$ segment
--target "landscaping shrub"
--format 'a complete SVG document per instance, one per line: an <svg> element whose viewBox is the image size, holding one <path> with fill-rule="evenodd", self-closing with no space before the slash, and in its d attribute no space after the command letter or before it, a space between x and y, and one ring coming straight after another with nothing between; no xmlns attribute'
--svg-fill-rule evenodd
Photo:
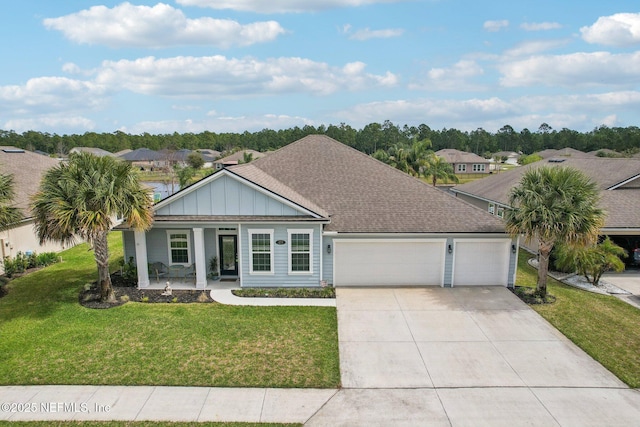
<svg viewBox="0 0 640 427"><path fill-rule="evenodd" d="M4 273L6 277L11 278L17 274L23 274L28 269L44 267L58 262L58 255L54 252L48 252L40 254L33 252L26 254L22 252L18 252L14 258L6 257L2 262L4 269Z"/></svg>

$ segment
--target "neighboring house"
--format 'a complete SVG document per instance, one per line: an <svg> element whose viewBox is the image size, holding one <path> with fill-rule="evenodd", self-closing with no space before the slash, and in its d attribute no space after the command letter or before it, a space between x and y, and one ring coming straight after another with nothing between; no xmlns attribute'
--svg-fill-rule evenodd
<svg viewBox="0 0 640 427"><path fill-rule="evenodd" d="M134 232L122 224L125 258L136 258L139 288L156 282L156 277L148 274L148 264L163 262L180 277L183 271L195 272L195 286L203 290L207 285L207 266L213 257L218 257L222 278L237 279L241 287L316 287L326 283L338 286L405 286L514 285L518 243L507 235L502 220L324 135L310 135L251 163L224 168L156 204L153 228L146 232Z"/></svg>
<svg viewBox="0 0 640 427"><path fill-rule="evenodd" d="M483 173L490 173L490 160L484 158L476 154L461 151L454 149L443 149L434 153L438 156L443 158L448 163L452 165L453 169L456 174Z"/></svg>
<svg viewBox="0 0 640 427"><path fill-rule="evenodd" d="M212 168L213 166L214 161L218 159L219 158L221 154L219 151L210 149L198 149L194 150L202 154L204 162L203 167L204 168Z"/></svg>
<svg viewBox="0 0 640 427"><path fill-rule="evenodd" d="M128 149L124 149L119 151L114 153L114 154L116 157L120 157L133 151L134 150Z"/></svg>
<svg viewBox="0 0 640 427"><path fill-rule="evenodd" d="M246 154L252 154L252 161L265 156L267 154L249 149L246 150L242 150L230 155L223 158L218 159L213 163L216 170L219 170L231 166L237 165L243 162L244 156Z"/></svg>
<svg viewBox="0 0 640 427"><path fill-rule="evenodd" d="M15 257L18 252L56 252L66 248L62 245L51 243L40 245L34 229L34 222L29 207L30 197L37 192L42 178L46 171L59 164L59 160L10 146L1 146L0 151L0 173L13 175L14 181L14 189L15 193L14 204L22 212L24 219L7 230L0 232L0 259L7 257ZM4 271L0 264L0 272Z"/></svg>
<svg viewBox="0 0 640 427"><path fill-rule="evenodd" d="M499 151L501 152L494 153L492 157L494 158L492 159L499 159L505 158L507 159L503 162L506 164L513 165L518 165L518 161L521 154L517 153L518 152L504 151ZM502 162L500 159L499 163Z"/></svg>
<svg viewBox="0 0 640 427"><path fill-rule="evenodd" d="M69 152L69 154L78 153L87 153L92 154L99 157L108 156L115 156L114 154L108 151L99 148L91 147L73 147Z"/></svg>
<svg viewBox="0 0 640 427"><path fill-rule="evenodd" d="M451 189L459 198L498 216L503 216L506 209L509 209L508 196L512 187L518 185L523 174L530 169L545 166L569 166L582 171L599 185L601 196L601 206L608 214L601 234L611 236L614 241L630 251L640 246L640 159L585 157L572 157L553 157L479 180L460 185Z"/></svg>
<svg viewBox="0 0 640 427"><path fill-rule="evenodd" d="M146 148L138 148L140 149L133 150L119 156L120 159L132 163L132 165L143 170L165 167L167 164L167 160L159 152Z"/></svg>

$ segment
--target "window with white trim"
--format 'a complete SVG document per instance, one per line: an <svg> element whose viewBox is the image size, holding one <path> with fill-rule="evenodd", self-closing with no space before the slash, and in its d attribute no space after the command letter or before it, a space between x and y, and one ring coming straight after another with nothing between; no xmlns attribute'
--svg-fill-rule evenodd
<svg viewBox="0 0 640 427"><path fill-rule="evenodd" d="M457 171L460 172L466 172L466 164L458 164L457 167Z"/></svg>
<svg viewBox="0 0 640 427"><path fill-rule="evenodd" d="M190 234L189 230L167 230L167 235L169 254L169 265L191 265Z"/></svg>
<svg viewBox="0 0 640 427"><path fill-rule="evenodd" d="M491 214L495 214L495 206L497 206L493 203L489 203L488 208L488 212Z"/></svg>
<svg viewBox="0 0 640 427"><path fill-rule="evenodd" d="M485 170L485 164L473 164L473 172L484 172Z"/></svg>
<svg viewBox="0 0 640 427"><path fill-rule="evenodd" d="M306 230L301 229L297 230L293 229L288 229L289 251L289 274L312 274L313 247L313 230Z"/></svg>
<svg viewBox="0 0 640 427"><path fill-rule="evenodd" d="M504 218L504 207L498 206L496 215L499 217Z"/></svg>
<svg viewBox="0 0 640 427"><path fill-rule="evenodd" d="M274 230L270 229L248 229L249 236L250 274L272 274L274 271L274 246L273 236Z"/></svg>

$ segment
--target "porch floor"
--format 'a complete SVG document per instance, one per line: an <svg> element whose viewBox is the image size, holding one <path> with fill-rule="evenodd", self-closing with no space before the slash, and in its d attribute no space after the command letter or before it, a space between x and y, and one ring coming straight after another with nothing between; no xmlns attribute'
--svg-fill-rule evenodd
<svg viewBox="0 0 640 427"><path fill-rule="evenodd" d="M167 280L169 282L172 289L175 290L188 290L203 289L201 288L197 288L193 280L177 279L172 278L168 279L160 279L159 282L155 280L150 280L150 285L142 289L157 290L161 290L165 288ZM232 289L239 289L240 287L239 279L226 279L223 281L219 280L212 280L208 279L205 290Z"/></svg>

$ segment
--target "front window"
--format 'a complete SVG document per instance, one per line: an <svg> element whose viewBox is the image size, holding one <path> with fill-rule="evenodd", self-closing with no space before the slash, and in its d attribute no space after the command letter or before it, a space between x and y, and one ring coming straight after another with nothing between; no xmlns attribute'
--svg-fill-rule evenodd
<svg viewBox="0 0 640 427"><path fill-rule="evenodd" d="M288 230L289 238L289 273L312 273L312 262L313 232L312 230Z"/></svg>
<svg viewBox="0 0 640 427"><path fill-rule="evenodd" d="M485 170L485 164L474 164L473 167L473 171L476 172L484 172Z"/></svg>
<svg viewBox="0 0 640 427"><path fill-rule="evenodd" d="M458 164L457 167L457 171L460 172L466 172L466 164Z"/></svg>
<svg viewBox="0 0 640 427"><path fill-rule="evenodd" d="M250 273L273 273L273 230L249 230L250 271Z"/></svg>
<svg viewBox="0 0 640 427"><path fill-rule="evenodd" d="M495 204L491 203L489 203L488 208L488 212L491 214L495 214Z"/></svg>
<svg viewBox="0 0 640 427"><path fill-rule="evenodd" d="M189 231L179 230L181 231L168 231L169 254L170 265L178 264L183 265L190 265L190 240Z"/></svg>

